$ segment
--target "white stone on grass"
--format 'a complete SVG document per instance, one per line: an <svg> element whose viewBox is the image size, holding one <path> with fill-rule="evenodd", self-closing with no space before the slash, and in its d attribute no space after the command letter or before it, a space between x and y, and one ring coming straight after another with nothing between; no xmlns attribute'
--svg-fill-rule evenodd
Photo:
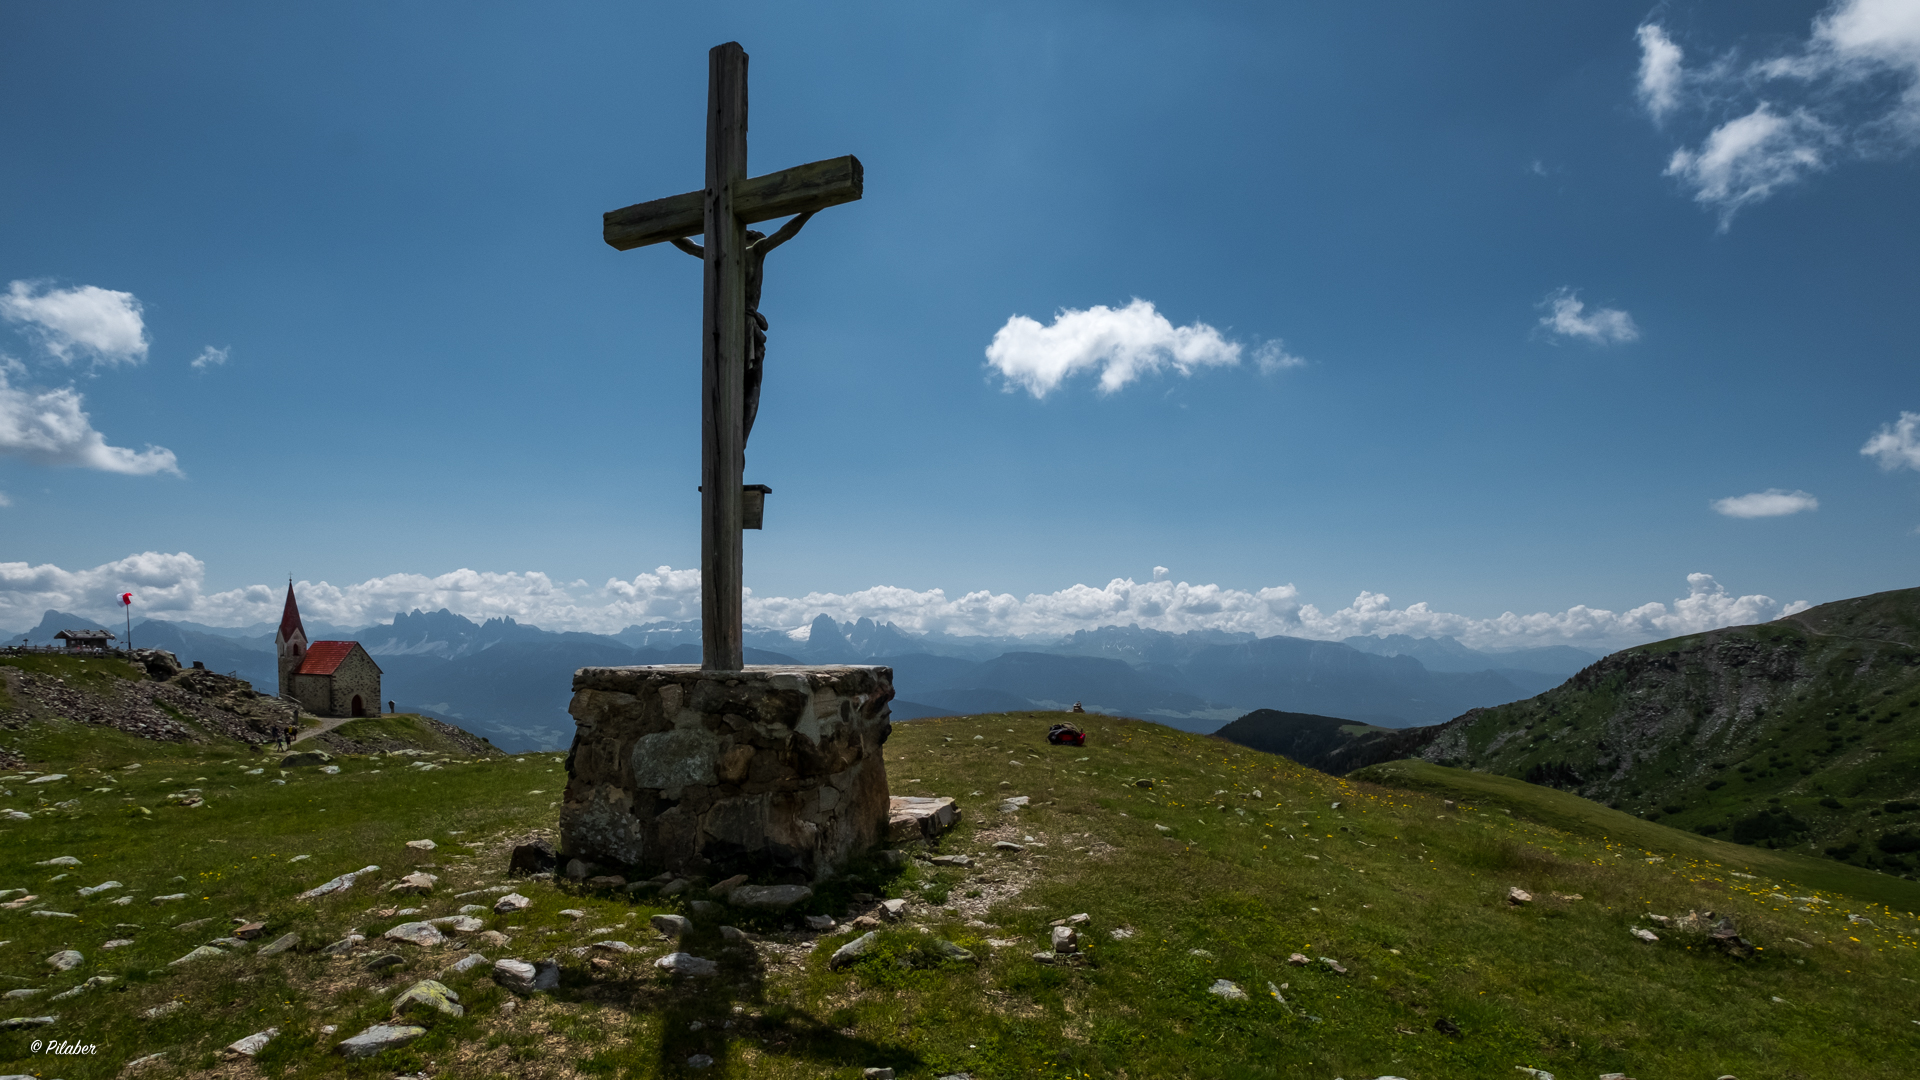
<svg viewBox="0 0 1920 1080"><path fill-rule="evenodd" d="M377 865L371 865L356 871L341 875L298 895L295 899L310 899L351 888L359 876L380 870Z"/></svg>
<svg viewBox="0 0 1920 1080"><path fill-rule="evenodd" d="M690 920L683 916L672 914L661 914L650 917L650 925L664 936L677 938L693 930L693 924Z"/></svg>
<svg viewBox="0 0 1920 1080"><path fill-rule="evenodd" d="M56 773L41 776L27 781L27 784L34 785L48 783L66 779L69 774L62 774ZM78 865L77 860L70 865ZM65 865L56 863L54 865Z"/></svg>
<svg viewBox="0 0 1920 1080"><path fill-rule="evenodd" d="M262 1049L279 1033L279 1027L271 1027L263 1031L242 1038L224 1048L224 1052L235 1057L253 1057Z"/></svg>
<svg viewBox="0 0 1920 1080"><path fill-rule="evenodd" d="M1239 1001L1247 999L1247 995L1243 989L1236 984L1226 979L1217 979L1209 988L1208 992L1229 1000Z"/></svg>
<svg viewBox="0 0 1920 1080"><path fill-rule="evenodd" d="M469 954L445 969L450 973L463 973L487 962L483 954L477 952Z"/></svg>
<svg viewBox="0 0 1920 1080"><path fill-rule="evenodd" d="M532 906L532 900L516 892L509 892L497 900L493 906L493 910L498 913L510 913L524 910Z"/></svg>
<svg viewBox="0 0 1920 1080"><path fill-rule="evenodd" d="M411 1011L421 1011L440 1014L456 1018L464 1015L464 1008L458 1003L459 994L436 980L428 979L415 983L396 998L392 1011L396 1017Z"/></svg>
<svg viewBox="0 0 1920 1080"><path fill-rule="evenodd" d="M84 887L77 890L79 897L90 897L105 892L123 887L122 883L115 881L108 881L96 886Z"/></svg>
<svg viewBox="0 0 1920 1080"><path fill-rule="evenodd" d="M868 932L860 937L848 942L835 951L830 958L828 965L830 969L837 970L850 964L874 948L878 941L878 932Z"/></svg>
<svg viewBox="0 0 1920 1080"><path fill-rule="evenodd" d="M32 916L52 918L79 918L76 914L41 909L43 910L31 910L28 914Z"/></svg>
<svg viewBox="0 0 1920 1080"><path fill-rule="evenodd" d="M174 961L170 961L168 966L175 966L205 959L221 958L229 955L218 949L203 945L195 948L188 953Z"/></svg>
<svg viewBox="0 0 1920 1080"><path fill-rule="evenodd" d="M427 1030L419 1026L376 1024L335 1046L334 1052L352 1060L369 1057L388 1049L404 1046L425 1035Z"/></svg>
<svg viewBox="0 0 1920 1080"><path fill-rule="evenodd" d="M717 973L718 968L715 962L683 952L674 952L655 961L654 966L658 969L682 976L710 976Z"/></svg>
<svg viewBox="0 0 1920 1080"><path fill-rule="evenodd" d="M300 938L297 933L289 933L260 948L257 955L263 957L272 956L287 952L299 944Z"/></svg>
<svg viewBox="0 0 1920 1080"><path fill-rule="evenodd" d="M423 839L406 842L406 846L411 849L422 851L432 851L437 848L437 844L431 839Z"/></svg>
<svg viewBox="0 0 1920 1080"><path fill-rule="evenodd" d="M444 942L445 938L438 928L427 922L406 922L391 928L383 934L384 938L425 947L435 946Z"/></svg>
<svg viewBox="0 0 1920 1080"><path fill-rule="evenodd" d="M83 963L85 958L80 952L73 950L61 950L48 956L45 961L50 966L59 971L65 971L73 969Z"/></svg>
<svg viewBox="0 0 1920 1080"><path fill-rule="evenodd" d="M163 903L183 900L187 898L187 893L177 893L175 894L157 895L150 898L150 904L157 906Z"/></svg>
<svg viewBox="0 0 1920 1080"><path fill-rule="evenodd" d="M485 925L482 920L464 915L438 917L427 922L446 931L458 933L471 933L483 930Z"/></svg>

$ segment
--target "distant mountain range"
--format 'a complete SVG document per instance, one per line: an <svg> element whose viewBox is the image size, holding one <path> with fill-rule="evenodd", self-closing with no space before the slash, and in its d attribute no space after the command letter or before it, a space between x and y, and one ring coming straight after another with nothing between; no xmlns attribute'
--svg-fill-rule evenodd
<svg viewBox="0 0 1920 1080"><path fill-rule="evenodd" d="M1492 654L1469 649L1453 639L1357 638L1336 642L1207 631L1176 634L1133 627L1107 627L1055 639L982 639L913 634L866 618L842 624L823 614L798 631L749 628L745 635L748 663L879 663L894 668L897 719L1028 709L1066 709L1078 702L1091 711L1140 717L1195 731L1211 731L1254 708L1337 715L1387 728L1439 722L1475 707L1526 699L1599 658L1567 647ZM312 637L358 640L384 669L384 694L406 709L460 724L507 750L565 748L573 725L566 712L573 670L585 666L699 662L698 623L635 625L611 635L548 631L503 617L479 623L445 610L396 614L390 622L354 629L308 623ZM134 645L164 648L270 690L277 682L270 624L234 629L149 619L133 626ZM50 645L57 630L98 625L81 617L50 611L27 637Z"/></svg>

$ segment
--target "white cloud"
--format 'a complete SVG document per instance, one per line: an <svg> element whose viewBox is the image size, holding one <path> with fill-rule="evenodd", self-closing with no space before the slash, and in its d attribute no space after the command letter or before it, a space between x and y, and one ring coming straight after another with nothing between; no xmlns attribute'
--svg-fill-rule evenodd
<svg viewBox="0 0 1920 1080"><path fill-rule="evenodd" d="M1254 351L1254 359L1260 371L1264 374L1271 374L1281 370L1305 365L1306 361L1302 358L1287 352L1282 341L1276 339L1265 342Z"/></svg>
<svg viewBox="0 0 1920 1080"><path fill-rule="evenodd" d="M1763 101L1751 113L1715 127L1698 152L1684 148L1674 151L1665 174L1679 177L1693 187L1695 200L1719 208L1723 231L1740 208L1768 197L1778 188L1801 180L1806 174L1825 168L1820 146L1832 137L1826 125L1802 110L1786 116L1776 113Z"/></svg>
<svg viewBox="0 0 1920 1080"><path fill-rule="evenodd" d="M1586 306L1572 289L1562 288L1548 295L1539 306L1548 308L1550 313L1540 319L1538 325L1552 334L1585 340L1602 345L1630 342L1639 338L1639 331L1628 312L1603 307L1586 314Z"/></svg>
<svg viewBox="0 0 1920 1080"><path fill-rule="evenodd" d="M1895 424L1884 425L1861 449L1859 453L1876 459L1882 468L1889 471L1904 467L1920 471L1920 414L1903 411Z"/></svg>
<svg viewBox="0 0 1920 1080"><path fill-rule="evenodd" d="M90 357L96 365L137 364L146 359L148 348L141 305L131 293L108 290L89 285L70 289L57 289L43 283L14 280L5 295L0 295L0 316L11 322L23 324L52 356L69 365L77 357Z"/></svg>
<svg viewBox="0 0 1920 1080"><path fill-rule="evenodd" d="M10 385L7 375L18 372L18 365L0 365L0 455L13 455L39 464L84 467L132 475L163 473L180 474L174 453L164 448L151 446L142 451L108 445L83 408L83 396L70 387L44 391Z"/></svg>
<svg viewBox="0 0 1920 1080"><path fill-rule="evenodd" d="M1683 75L1683 52L1659 25L1643 24L1635 30L1642 52L1638 84L1640 98L1656 122L1660 121L1678 105Z"/></svg>
<svg viewBox="0 0 1920 1080"><path fill-rule="evenodd" d="M1051 325L1045 326L1026 316L1014 315L996 332L986 351L987 362L1007 380L1007 389L1022 388L1041 399L1075 373L1098 369L1100 392L1113 393L1134 380L1170 367L1186 377L1201 367L1236 365L1243 348L1203 322L1176 328L1147 301L1136 299L1120 310L1097 305L1085 311L1070 309L1059 311Z"/></svg>
<svg viewBox="0 0 1920 1080"><path fill-rule="evenodd" d="M1796 490L1791 492L1776 488L1764 491L1716 500L1711 503L1712 509L1725 516L1744 519L1785 516L1817 509L1819 505L1817 498L1804 491Z"/></svg>
<svg viewBox="0 0 1920 1080"><path fill-rule="evenodd" d="M1603 650L1726 626L1766 621L1808 607L1804 602L1784 605L1764 595L1734 596L1707 574L1692 574L1687 597L1618 612L1581 605L1563 611L1478 617L1435 611L1423 602L1396 609L1386 595L1365 591L1344 608L1325 612L1302 601L1292 584L1246 590L1211 584L1117 578L1100 587L1084 585L1022 596L982 590L951 596L944 591L881 586L844 594L816 592L794 597L746 595L743 608L748 625L796 631L823 613L843 622L866 617L914 632L969 636L1058 636L1109 625L1134 625L1173 632L1208 629L1336 640L1354 635L1454 636L1473 647L1567 644ZM436 576L398 573L346 586L302 581L296 585L303 613L317 620L354 626L386 621L396 611L448 609L476 620L506 616L547 629L611 633L635 623L697 621L700 610L699 572L661 567L628 580L560 583L539 572L491 573L464 569ZM263 584L211 593L205 591L206 566L190 555L148 552L88 570L70 572L51 565L0 562L0 626L31 627L48 607L107 618L119 590L132 589L145 613L233 627L278 618L283 587Z"/></svg>
<svg viewBox="0 0 1920 1080"><path fill-rule="evenodd" d="M3 492L0 492L0 508L10 507L13 504L11 498Z"/></svg>
<svg viewBox="0 0 1920 1080"><path fill-rule="evenodd" d="M1637 92L1657 122L1686 104L1695 106L1704 120L1722 109L1745 113L1714 124L1697 149L1681 148L1672 155L1666 171L1691 189L1696 200L1719 210L1723 230L1736 212L1843 159L1902 153L1920 143L1920 4L1912 0L1837 0L1815 19L1804 42L1744 65L1730 52L1702 70L1686 71L1680 51L1659 25L1643 25L1638 32L1643 50Z"/></svg>
<svg viewBox="0 0 1920 1080"><path fill-rule="evenodd" d="M190 366L194 369L203 371L209 368L224 365L228 360L230 348L226 347L218 348L211 346L206 346L199 355L192 361Z"/></svg>

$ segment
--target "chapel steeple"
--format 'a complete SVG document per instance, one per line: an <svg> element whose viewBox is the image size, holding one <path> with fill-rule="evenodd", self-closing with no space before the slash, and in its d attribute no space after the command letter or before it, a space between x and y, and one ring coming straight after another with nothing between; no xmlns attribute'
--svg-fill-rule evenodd
<svg viewBox="0 0 1920 1080"><path fill-rule="evenodd" d="M291 677L301 664L308 650L309 642L300 618L292 584L290 579L281 622L275 640L279 678L279 693L284 696L292 692Z"/></svg>

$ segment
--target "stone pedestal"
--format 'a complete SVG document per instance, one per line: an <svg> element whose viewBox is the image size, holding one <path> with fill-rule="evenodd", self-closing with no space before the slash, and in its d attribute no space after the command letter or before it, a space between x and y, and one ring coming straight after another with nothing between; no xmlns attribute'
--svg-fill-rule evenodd
<svg viewBox="0 0 1920 1080"><path fill-rule="evenodd" d="M708 672L690 664L579 669L570 710L578 729L567 761L568 783L559 821L565 855L628 868L640 878L668 870L720 879L735 873L823 879L853 855L888 836L889 794L881 748L890 731L891 668L871 666L752 666L741 672Z"/></svg>

